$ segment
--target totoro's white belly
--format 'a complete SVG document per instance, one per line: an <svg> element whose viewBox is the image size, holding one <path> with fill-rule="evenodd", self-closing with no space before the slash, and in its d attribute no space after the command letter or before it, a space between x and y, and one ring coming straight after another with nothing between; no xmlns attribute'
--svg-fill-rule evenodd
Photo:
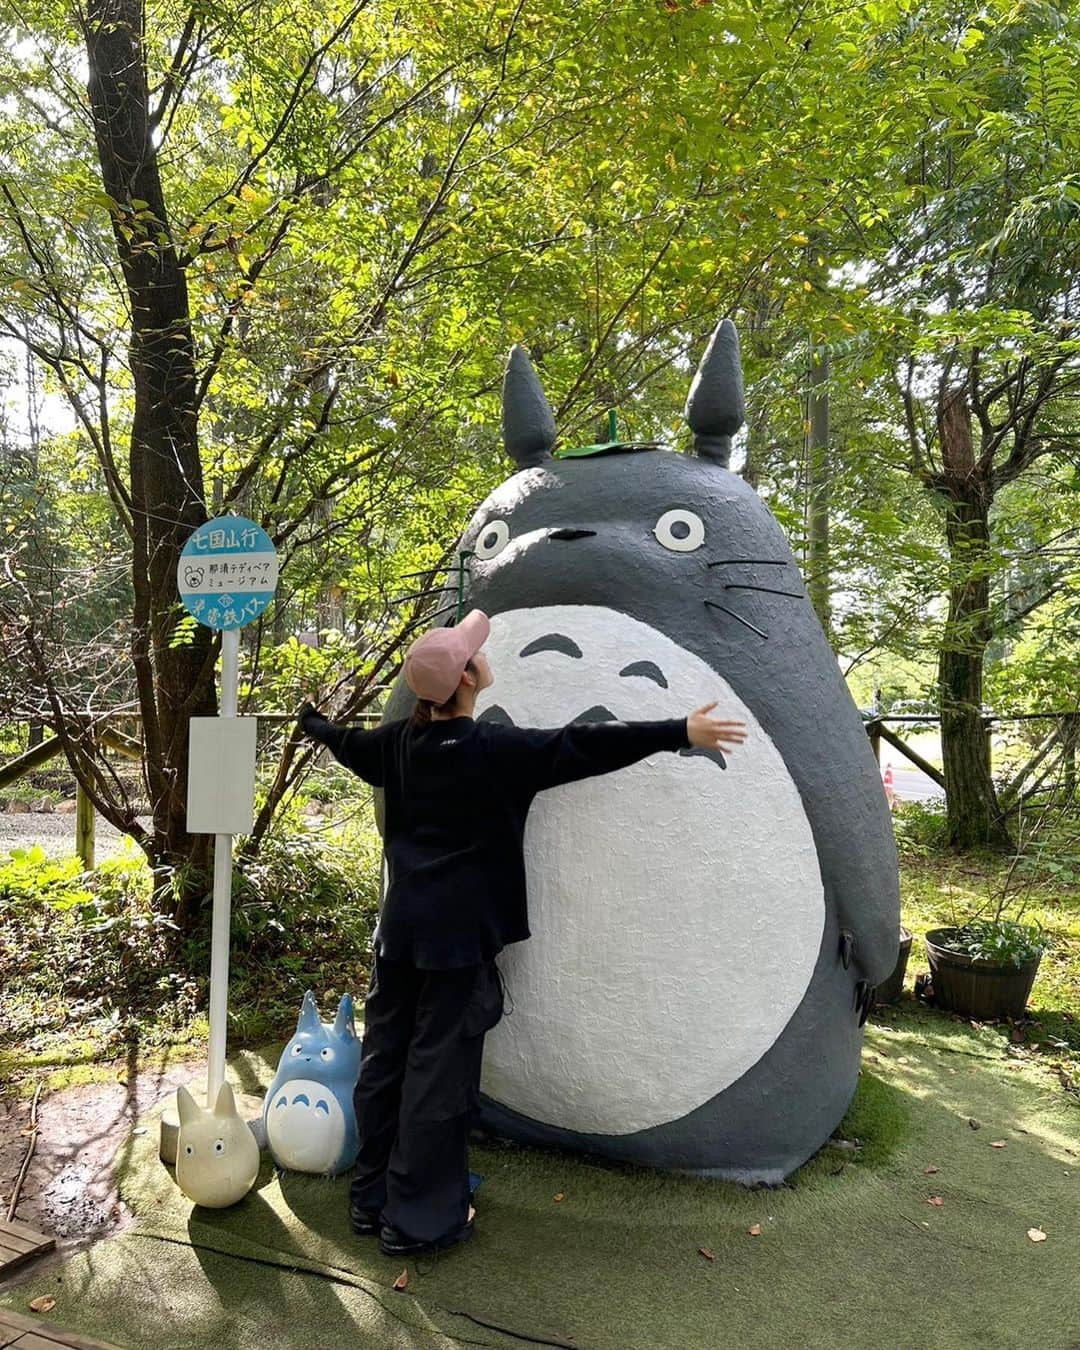
<svg viewBox="0 0 1080 1350"><path fill-rule="evenodd" d="M266 1107L267 1139L275 1159L282 1167L303 1172L320 1173L329 1171L340 1159L345 1137L345 1121L341 1106L326 1086L313 1080L296 1079L284 1083L276 1089Z"/></svg>
<svg viewBox="0 0 1080 1350"><path fill-rule="evenodd" d="M745 720L749 738L729 756L726 770L707 759L662 752L621 770L540 793L530 810L525 843L532 939L507 948L499 958L514 1008L487 1036L482 1090L496 1101L538 1121L570 1130L619 1136L678 1119L736 1081L770 1049L803 999L817 961L824 923L824 896L816 848L798 790L777 748L724 680L704 662L657 630L620 612L594 606L555 606L496 614L487 645L495 683L478 698L476 716L496 703L519 725L558 727L596 704L625 720L677 717L716 698L713 716ZM520 656L528 645L552 632L572 639L581 656L551 650ZM643 660L654 664L668 684L620 671Z"/></svg>

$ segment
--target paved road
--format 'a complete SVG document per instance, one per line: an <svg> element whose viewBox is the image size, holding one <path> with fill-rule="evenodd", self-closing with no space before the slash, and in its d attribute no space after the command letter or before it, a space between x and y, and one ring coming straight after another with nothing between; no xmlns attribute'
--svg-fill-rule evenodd
<svg viewBox="0 0 1080 1350"><path fill-rule="evenodd" d="M933 797L943 797L943 790L934 781L913 765L908 764L904 768L892 761L893 775L893 787L896 797L901 800L927 800ZM887 764L891 762L883 758L882 769L883 774Z"/></svg>

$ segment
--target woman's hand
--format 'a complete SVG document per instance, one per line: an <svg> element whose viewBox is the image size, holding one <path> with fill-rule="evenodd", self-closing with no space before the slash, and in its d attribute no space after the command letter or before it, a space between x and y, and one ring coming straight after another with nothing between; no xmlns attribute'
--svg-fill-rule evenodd
<svg viewBox="0 0 1080 1350"><path fill-rule="evenodd" d="M314 714L318 716L324 715L320 712L316 699L307 694L297 714L297 721L302 728L304 719L310 714Z"/></svg>
<svg viewBox="0 0 1080 1350"><path fill-rule="evenodd" d="M695 710L687 718L687 731L691 745L700 748L730 752L735 746L743 743L746 738L746 723L736 720L723 720L707 716L708 712L717 706L717 700Z"/></svg>

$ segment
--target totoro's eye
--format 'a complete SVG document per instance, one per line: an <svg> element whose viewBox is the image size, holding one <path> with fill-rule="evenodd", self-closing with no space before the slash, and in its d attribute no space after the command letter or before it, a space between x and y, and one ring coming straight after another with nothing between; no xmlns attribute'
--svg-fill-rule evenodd
<svg viewBox="0 0 1080 1350"><path fill-rule="evenodd" d="M652 531L659 542L670 551L688 552L696 550L703 544L705 536L704 524L699 516L690 510L676 508L665 512L658 520Z"/></svg>
<svg viewBox="0 0 1080 1350"><path fill-rule="evenodd" d="M504 520L496 519L489 522L483 526L476 540L475 549L476 556L483 560L491 559L503 550L510 539L510 527Z"/></svg>
<svg viewBox="0 0 1080 1350"><path fill-rule="evenodd" d="M215 1154L222 1154L225 1150L224 1140L220 1138L214 1141L213 1150Z"/></svg>
<svg viewBox="0 0 1080 1350"><path fill-rule="evenodd" d="M187 1144L185 1147L185 1152L187 1156L193 1156L195 1151L193 1145Z"/></svg>
<svg viewBox="0 0 1080 1350"><path fill-rule="evenodd" d="M295 1057L298 1056L303 1052L303 1047L300 1043L293 1045L291 1054Z"/></svg>
<svg viewBox="0 0 1080 1350"><path fill-rule="evenodd" d="M322 1060L327 1061L332 1060L334 1056L332 1048L328 1047L324 1047L319 1054Z"/></svg>

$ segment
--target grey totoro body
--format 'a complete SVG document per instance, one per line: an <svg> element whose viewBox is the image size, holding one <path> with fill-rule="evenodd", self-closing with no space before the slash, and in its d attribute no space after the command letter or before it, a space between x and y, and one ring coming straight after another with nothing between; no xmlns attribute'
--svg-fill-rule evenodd
<svg viewBox="0 0 1080 1350"><path fill-rule="evenodd" d="M896 963L899 917L897 861L889 813L864 727L811 604L783 531L756 493L726 466L730 438L742 419L737 341L727 321L715 333L687 403L698 453L616 448L578 458L553 459L554 423L527 359L515 348L504 388L504 436L519 469L480 505L459 543L471 556L465 604L491 615L494 683L477 701L476 718L552 727L579 719L677 717L716 698L715 716L747 719L752 735L730 757L691 749L540 794L530 813L526 842L532 936L499 957L515 1009L488 1037L483 1104L485 1124L520 1141L572 1147L627 1161L746 1181L779 1181L810 1156L834 1130L854 1094L868 1000ZM388 720L410 713L414 697L400 680L385 711Z"/></svg>

